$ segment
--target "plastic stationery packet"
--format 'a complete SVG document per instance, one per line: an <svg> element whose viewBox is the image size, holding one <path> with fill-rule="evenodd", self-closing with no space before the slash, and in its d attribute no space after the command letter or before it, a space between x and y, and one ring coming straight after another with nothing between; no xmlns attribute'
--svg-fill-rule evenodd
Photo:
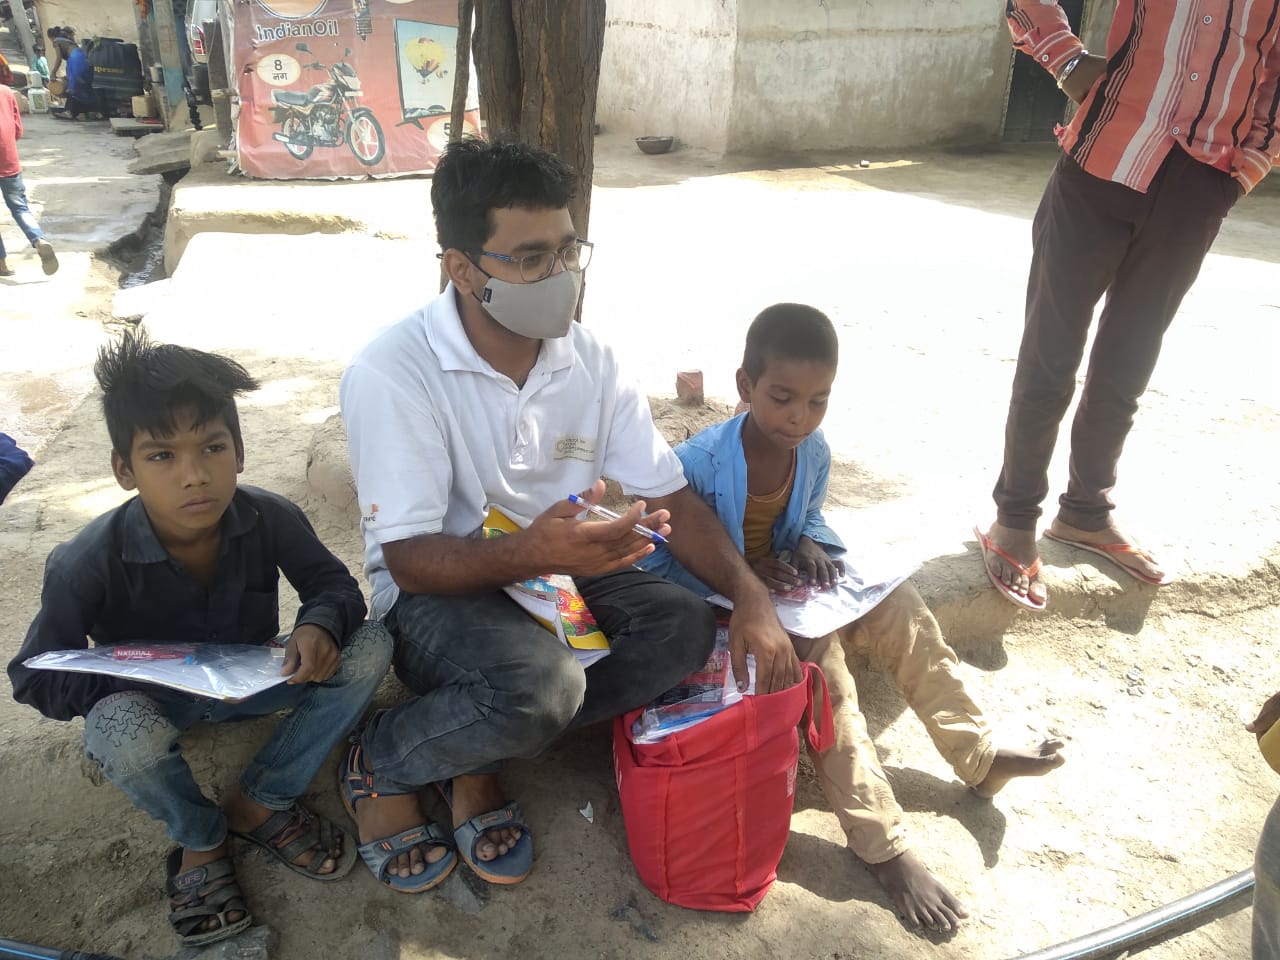
<svg viewBox="0 0 1280 960"><path fill-rule="evenodd" d="M741 700L743 694L739 692L733 675L728 646L728 616L718 612L715 646L706 664L643 709L633 726L632 739L634 743L655 743L678 731L687 729ZM748 694L754 690L754 658L748 656L748 663L751 679Z"/></svg>
<svg viewBox="0 0 1280 960"><path fill-rule="evenodd" d="M242 644L130 644L111 647L46 652L26 660L24 665L37 669L88 673L129 678L166 687L202 697L231 702L240 701L289 680L280 674L285 651L283 647Z"/></svg>

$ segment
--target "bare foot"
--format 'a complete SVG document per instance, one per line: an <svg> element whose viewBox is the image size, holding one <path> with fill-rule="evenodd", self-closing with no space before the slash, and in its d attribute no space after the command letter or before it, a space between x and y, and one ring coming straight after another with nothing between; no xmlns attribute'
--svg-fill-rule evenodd
<svg viewBox="0 0 1280 960"><path fill-rule="evenodd" d="M226 841L215 848L207 851L183 849L180 871L182 873L211 863L230 855ZM192 933L213 932L221 927L221 922L218 917L207 917ZM226 913L226 920L229 925L239 922L245 915L245 911L231 910Z"/></svg>
<svg viewBox="0 0 1280 960"><path fill-rule="evenodd" d="M889 896L897 910L911 926L947 931L958 928L960 920L970 916L965 908L928 870L913 852L909 851L882 863L866 865Z"/></svg>
<svg viewBox="0 0 1280 960"><path fill-rule="evenodd" d="M455 777L452 782L452 821L455 829L472 817L503 808L507 801L500 788L496 775L470 775ZM521 831L517 828L510 827L487 831L485 835L487 842L482 842L476 846L475 857L481 861L491 861L511 850L520 839Z"/></svg>
<svg viewBox="0 0 1280 960"><path fill-rule="evenodd" d="M1049 532L1059 538L1101 546L1123 544L1133 548L1133 552L1123 551L1108 551L1108 556L1118 565L1141 574L1139 579L1161 580L1165 579L1165 571L1155 559L1113 523L1099 531L1086 531L1069 525L1056 518L1049 527Z"/></svg>
<svg viewBox="0 0 1280 960"><path fill-rule="evenodd" d="M222 806L230 830L237 833L249 833L261 826L276 812L245 797L237 784L231 789ZM337 849L328 850L326 859L317 872L321 875L332 873L336 869L337 859L342 853L340 834L336 839ZM271 841L275 847L284 847L292 841L303 831L300 827L285 832ZM313 857L320 854L320 850L314 847L292 860L295 864L305 867L309 865Z"/></svg>
<svg viewBox="0 0 1280 960"><path fill-rule="evenodd" d="M359 839L361 844L380 838L396 836L423 823L424 817L416 794L369 797L355 800L355 808ZM426 863L433 863L446 856L449 851L445 846L419 844L406 853L402 853L387 868L388 876L392 873L401 878L419 875L426 869Z"/></svg>
<svg viewBox="0 0 1280 960"><path fill-rule="evenodd" d="M1037 558L1036 535L1035 530L1018 530L1006 527L997 522L992 524L987 535L994 544L1009 554L1025 568L1030 568ZM1018 595L1028 597L1038 606L1044 606L1048 593L1039 577L1030 579L993 551L987 558L988 567L996 577Z"/></svg>
<svg viewBox="0 0 1280 960"><path fill-rule="evenodd" d="M1065 746L1062 740L1053 739L1042 742L1038 748L1027 750L999 749L987 776L972 789L981 796L991 798L1003 788L1010 780L1018 777L1043 776L1065 763L1065 757L1058 752Z"/></svg>

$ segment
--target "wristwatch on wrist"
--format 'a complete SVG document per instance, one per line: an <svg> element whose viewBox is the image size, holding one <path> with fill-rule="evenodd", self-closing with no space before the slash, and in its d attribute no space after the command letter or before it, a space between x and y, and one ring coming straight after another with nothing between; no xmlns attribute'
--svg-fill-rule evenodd
<svg viewBox="0 0 1280 960"><path fill-rule="evenodd" d="M1064 84L1072 73L1083 59L1090 55L1088 49L1082 49L1081 51L1068 60L1058 72L1056 78L1056 86L1061 90Z"/></svg>

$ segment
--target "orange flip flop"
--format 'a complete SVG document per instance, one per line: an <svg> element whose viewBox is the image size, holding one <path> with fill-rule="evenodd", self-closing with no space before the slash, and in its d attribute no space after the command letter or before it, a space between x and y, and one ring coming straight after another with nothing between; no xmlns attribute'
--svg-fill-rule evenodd
<svg viewBox="0 0 1280 960"><path fill-rule="evenodd" d="M1041 570L1041 560L1038 556L1030 566L1025 566L987 537L976 525L973 530L979 542L983 558L984 569L991 582L1004 597L1017 606L1034 611L1044 611L1048 601L1037 603L1028 595L1022 595L1003 582L991 569L988 559L990 553L994 553L1004 560L1028 579L1029 583L1037 579Z"/></svg>
<svg viewBox="0 0 1280 960"><path fill-rule="evenodd" d="M1045 536L1060 543L1087 551L1110 560L1123 571L1141 582L1156 586L1164 586L1174 582L1174 578L1167 572L1163 578L1152 578L1123 563L1119 558L1123 556L1136 556L1155 566L1156 561L1147 551L1133 544L1123 542L1104 544L1096 544L1065 538L1046 529Z"/></svg>

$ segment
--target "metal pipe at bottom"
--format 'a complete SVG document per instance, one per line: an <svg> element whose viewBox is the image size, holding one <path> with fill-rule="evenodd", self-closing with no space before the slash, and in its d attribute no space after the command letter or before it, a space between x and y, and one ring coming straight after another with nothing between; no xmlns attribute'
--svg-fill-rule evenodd
<svg viewBox="0 0 1280 960"><path fill-rule="evenodd" d="M1020 956L1015 960L1099 960L1146 943L1163 935L1178 932L1199 914L1251 890L1254 884L1254 870L1250 868L1198 892L1117 924L1051 947Z"/></svg>

